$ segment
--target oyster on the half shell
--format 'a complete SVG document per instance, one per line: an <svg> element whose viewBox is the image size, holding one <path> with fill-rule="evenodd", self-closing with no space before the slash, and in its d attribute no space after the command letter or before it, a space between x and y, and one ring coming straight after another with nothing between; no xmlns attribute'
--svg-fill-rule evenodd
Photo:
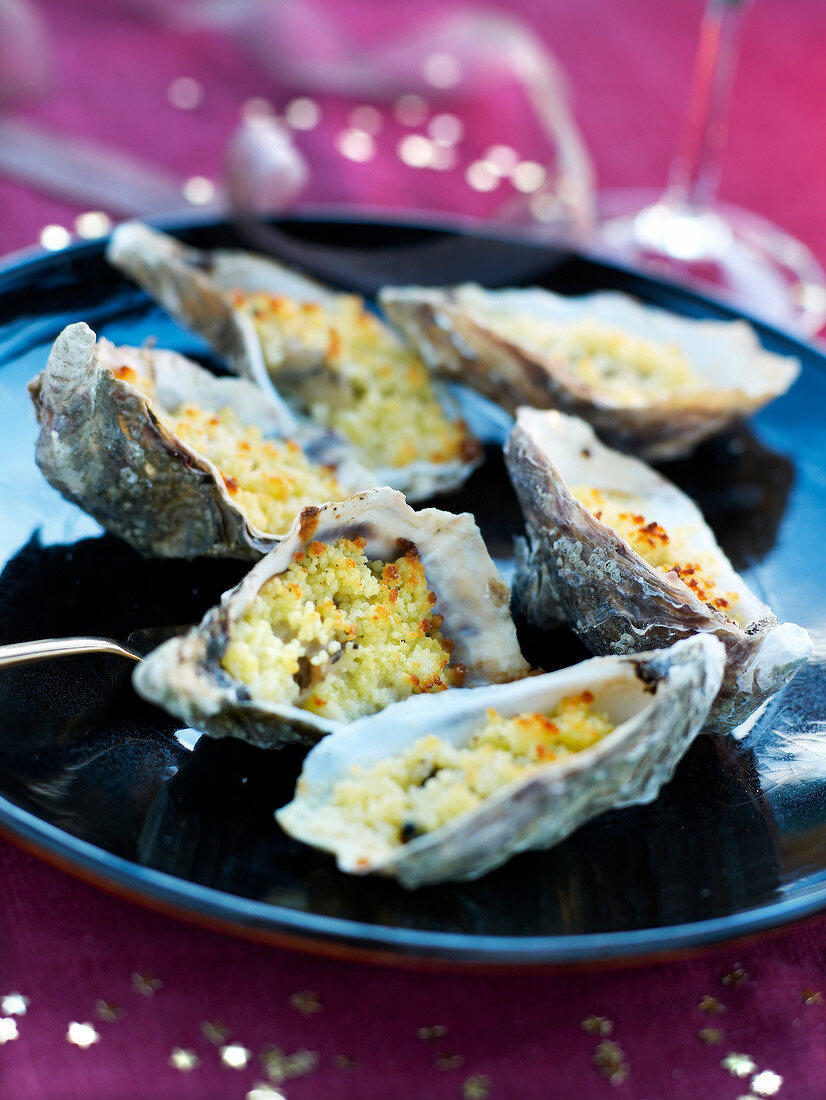
<svg viewBox="0 0 826 1100"><path fill-rule="evenodd" d="M297 740L311 744L346 721L381 708L410 694L509 681L525 676L530 670L521 654L510 614L510 592L489 557L472 516L429 509L414 512L395 489L371 489L344 502L306 508L298 515L287 537L186 636L166 642L135 670L134 684L138 693L212 736L235 736L266 746Z"/></svg>
<svg viewBox="0 0 826 1100"><path fill-rule="evenodd" d="M434 370L474 388L513 413L517 407L554 408L587 419L606 442L625 451L659 459L681 456L734 420L746 417L787 390L799 374L798 361L765 351L748 323L687 319L653 308L617 291L568 298L540 288L489 291L470 283L453 288L387 288L379 295L382 306Z"/></svg>
<svg viewBox="0 0 826 1100"><path fill-rule="evenodd" d="M46 367L29 385L40 426L35 458L46 479L66 497L144 554L167 557L225 556L258 559L283 537L300 507L323 500L343 499L376 484L376 478L355 460L351 449L330 433L298 423L285 406L244 379L219 378L173 351L117 346L95 334L85 323L76 323L65 328L55 342Z"/></svg>
<svg viewBox="0 0 826 1100"><path fill-rule="evenodd" d="M325 739L307 756L294 800L275 814L288 834L335 855L343 872L393 875L409 888L445 881L477 878L522 850L549 848L604 811L654 800L699 731L720 684L725 657L722 645L706 634L640 657L599 657L562 670L510 684L453 693L442 699L420 696L359 721Z"/></svg>
<svg viewBox="0 0 826 1100"><path fill-rule="evenodd" d="M812 653L808 632L793 623L781 623L733 569L695 504L672 483L641 461L603 446L585 421L556 412L521 409L505 450L506 463L526 521L526 539L518 541L514 594L517 605L533 623L546 628L565 620L594 653L628 654L665 646L699 632L713 633L726 647L727 661L723 683L709 720L718 730L738 724L791 679Z"/></svg>
<svg viewBox="0 0 826 1100"><path fill-rule="evenodd" d="M446 387L434 380L424 363L355 296L337 293L263 256L233 250L198 251L140 223L127 223L114 230L106 258L136 281L177 319L202 335L233 370L265 389L276 388L303 417L350 440L364 465L376 471L379 482L398 488L414 501L460 486L481 460L481 445L471 435Z"/></svg>

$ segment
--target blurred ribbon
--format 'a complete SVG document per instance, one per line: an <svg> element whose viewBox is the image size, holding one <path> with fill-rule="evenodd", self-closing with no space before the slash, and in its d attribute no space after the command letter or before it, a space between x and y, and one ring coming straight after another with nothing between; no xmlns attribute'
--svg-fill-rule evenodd
<svg viewBox="0 0 826 1100"><path fill-rule="evenodd" d="M358 31L377 12L348 4L346 25L340 7L312 0L135 0L117 0L128 11L180 31L207 30L232 36L276 84L304 91L386 101L413 91L441 101L450 96L491 96L500 80L516 80L550 145L548 190L556 199L560 215L546 232L571 229L577 237L587 232L593 219L593 174L589 155L569 110L560 67L528 25L507 13L466 6L422 17L410 5L381 12L389 30ZM120 215L181 209L178 185L166 172L86 140L53 136L24 122L0 122L0 169L76 201L90 201ZM243 211L272 213L290 207L308 179L308 168L285 128L272 121L241 127L228 148L227 183L232 199ZM26 0L0 0L0 109L47 91L50 68L45 32ZM517 195L494 214L495 220L526 224L526 199ZM434 80L426 63L439 55L448 59L450 79Z"/></svg>

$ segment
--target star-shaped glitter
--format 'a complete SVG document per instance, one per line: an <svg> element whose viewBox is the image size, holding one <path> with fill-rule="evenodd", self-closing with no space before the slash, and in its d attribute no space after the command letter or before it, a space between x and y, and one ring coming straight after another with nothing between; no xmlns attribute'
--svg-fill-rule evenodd
<svg viewBox="0 0 826 1100"><path fill-rule="evenodd" d="M610 1040L607 1040L598 1044L592 1059L593 1063L600 1066L614 1064L622 1061L624 1057L624 1053L620 1045Z"/></svg>
<svg viewBox="0 0 826 1100"><path fill-rule="evenodd" d="M224 1044L229 1037L231 1030L220 1022L201 1021L201 1031L205 1039L216 1046L220 1046Z"/></svg>
<svg viewBox="0 0 826 1100"><path fill-rule="evenodd" d="M17 1023L13 1018L8 1017L4 1017L0 1019L0 1045L5 1045L6 1043L17 1039L19 1035Z"/></svg>
<svg viewBox="0 0 826 1100"><path fill-rule="evenodd" d="M465 1080L462 1086L462 1095L465 1100L486 1100L490 1095L491 1084L490 1079L487 1075L479 1074L475 1074Z"/></svg>
<svg viewBox="0 0 826 1100"><path fill-rule="evenodd" d="M588 1033L594 1033L602 1035L611 1035L614 1025L610 1019L596 1015L592 1015L585 1018L581 1021L581 1028Z"/></svg>
<svg viewBox="0 0 826 1100"><path fill-rule="evenodd" d="M313 1015L319 1013L323 1010L319 995L313 991L305 990L296 993L290 996L289 1001L290 1005L298 1011L301 1016L308 1018Z"/></svg>
<svg viewBox="0 0 826 1100"><path fill-rule="evenodd" d="M698 1006L699 1010L711 1014L719 1014L726 1011L725 1006L713 996L705 995Z"/></svg>
<svg viewBox="0 0 826 1100"><path fill-rule="evenodd" d="M417 1029L416 1033L418 1038L424 1041L429 1041L442 1038L447 1034L447 1028L442 1025L436 1025L431 1027L424 1027Z"/></svg>
<svg viewBox="0 0 826 1100"><path fill-rule="evenodd" d="M30 1003L30 999L17 992L12 992L3 997L0 1003L0 1015L5 1017L14 1016L22 1016L26 1014L27 1008Z"/></svg>
<svg viewBox="0 0 826 1100"><path fill-rule="evenodd" d="M162 987L163 983L160 979L138 973L132 973L131 978L133 991L146 997L151 998Z"/></svg>
<svg viewBox="0 0 826 1100"><path fill-rule="evenodd" d="M226 1066L238 1070L244 1069L247 1065L253 1052L239 1043L233 1043L220 1048L220 1054L222 1063Z"/></svg>
<svg viewBox="0 0 826 1100"><path fill-rule="evenodd" d="M282 1092L265 1082L257 1082L249 1092L247 1092L245 1100L287 1100Z"/></svg>
<svg viewBox="0 0 826 1100"><path fill-rule="evenodd" d="M460 1067L464 1062L464 1058L460 1055L442 1051L437 1054L434 1059L434 1065L437 1069L444 1070L450 1070Z"/></svg>
<svg viewBox="0 0 826 1100"><path fill-rule="evenodd" d="M605 1040L596 1046L592 1061L602 1075L615 1085L621 1084L627 1077L629 1072L629 1067L624 1061L624 1053L620 1045L610 1040Z"/></svg>
<svg viewBox="0 0 826 1100"><path fill-rule="evenodd" d="M702 1041L708 1045L717 1045L723 1040L723 1031L717 1028L703 1028L698 1032L698 1036Z"/></svg>
<svg viewBox="0 0 826 1100"><path fill-rule="evenodd" d="M720 1064L722 1068L726 1069L734 1076L741 1078L745 1078L753 1074L757 1067L754 1061L748 1055L736 1053L730 1053L727 1057L722 1060Z"/></svg>
<svg viewBox="0 0 826 1100"><path fill-rule="evenodd" d="M100 1040L100 1036L92 1024L88 1022L82 1023L72 1021L67 1029L66 1040L82 1049L86 1049L96 1043Z"/></svg>
<svg viewBox="0 0 826 1100"><path fill-rule="evenodd" d="M187 1073L195 1069L200 1065L201 1061L195 1052L188 1048L174 1047L171 1052L168 1061L169 1065L183 1073Z"/></svg>
<svg viewBox="0 0 826 1100"><path fill-rule="evenodd" d="M305 1075L316 1069L318 1064L318 1055L314 1052L302 1048L291 1055L287 1055L280 1049L276 1047L268 1047L260 1054L260 1060L270 1080L279 1083L285 1080Z"/></svg>
<svg viewBox="0 0 826 1100"><path fill-rule="evenodd" d="M742 967L738 965L730 972L723 976L721 980L723 985L735 986L740 984L749 980L749 975Z"/></svg>
<svg viewBox="0 0 826 1100"><path fill-rule="evenodd" d="M124 1010L119 1006L113 1003L108 1002L102 999L98 999L95 1003L95 1009L96 1013L101 1020L107 1022L114 1022L124 1015Z"/></svg>
<svg viewBox="0 0 826 1100"><path fill-rule="evenodd" d="M751 1091L761 1097L770 1097L776 1095L783 1083L783 1077L770 1070L766 1070L752 1077L750 1085Z"/></svg>
<svg viewBox="0 0 826 1100"><path fill-rule="evenodd" d="M822 1004L823 1000L823 996L821 992L810 989L805 989L801 991L801 999L808 1005Z"/></svg>

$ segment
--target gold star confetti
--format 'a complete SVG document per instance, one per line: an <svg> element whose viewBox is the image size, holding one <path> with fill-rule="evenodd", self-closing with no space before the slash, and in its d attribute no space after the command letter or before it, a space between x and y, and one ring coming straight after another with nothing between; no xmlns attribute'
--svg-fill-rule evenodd
<svg viewBox="0 0 826 1100"><path fill-rule="evenodd" d="M305 1075L312 1072L317 1068L319 1059L316 1053L303 1048L290 1055L285 1054L281 1049L270 1046L261 1053L260 1060L270 1080L279 1083L285 1080Z"/></svg>
<svg viewBox="0 0 826 1100"><path fill-rule="evenodd" d="M425 1041L429 1041L442 1038L447 1034L447 1028L441 1024L436 1026L419 1028L416 1033L418 1038Z"/></svg>
<svg viewBox="0 0 826 1100"><path fill-rule="evenodd" d="M43 227L40 233L39 242L44 249L51 251L58 251L68 246L71 242L71 234L64 226L56 224L50 224Z"/></svg>
<svg viewBox="0 0 826 1100"><path fill-rule="evenodd" d="M730 1053L727 1057L722 1060L720 1064L722 1068L726 1069L734 1076L741 1078L747 1077L753 1073L757 1067L749 1055L734 1053Z"/></svg>
<svg viewBox="0 0 826 1100"><path fill-rule="evenodd" d="M750 1085L751 1091L761 1097L770 1097L776 1095L783 1083L783 1077L770 1070L766 1070L752 1077Z"/></svg>
<svg viewBox="0 0 826 1100"><path fill-rule="evenodd" d="M95 239L108 233L112 227L112 222L108 215L101 211L87 211L75 217L74 224L75 232L85 239Z"/></svg>
<svg viewBox="0 0 826 1100"><path fill-rule="evenodd" d="M725 1006L713 996L705 995L698 1006L699 1010L711 1014L719 1014L726 1011Z"/></svg>
<svg viewBox="0 0 826 1100"><path fill-rule="evenodd" d="M805 989L801 991L801 999L808 1005L822 1004L823 1000L823 997L821 992L810 989Z"/></svg>
<svg viewBox="0 0 826 1100"><path fill-rule="evenodd" d="M319 995L313 991L305 990L293 994L289 999L290 1004L302 1017L307 1018L323 1011L323 1007L321 1003Z"/></svg>
<svg viewBox="0 0 826 1100"><path fill-rule="evenodd" d="M464 1062L463 1056L443 1051L441 1051L434 1057L434 1065L437 1069L444 1070L451 1070L460 1067Z"/></svg>
<svg viewBox="0 0 826 1100"><path fill-rule="evenodd" d="M265 1082L258 1082L253 1087L246 1095L246 1100L287 1100L282 1092L274 1088L269 1084Z"/></svg>
<svg viewBox="0 0 826 1100"><path fill-rule="evenodd" d="M131 978L133 992L137 993L148 998L153 997L155 993L161 988L163 984L161 980L148 975L144 975L139 973L132 973Z"/></svg>
<svg viewBox="0 0 826 1100"><path fill-rule="evenodd" d="M321 111L319 105L313 100L307 97L300 97L290 101L286 106L284 112L285 121L291 128L304 131L313 129L319 122L321 118Z"/></svg>
<svg viewBox="0 0 826 1100"><path fill-rule="evenodd" d="M698 1032L698 1036L702 1041L708 1045L717 1045L723 1040L723 1031L717 1028L703 1028Z"/></svg>
<svg viewBox="0 0 826 1100"><path fill-rule="evenodd" d="M475 1074L464 1081L462 1087L462 1095L465 1100L486 1100L490 1096L491 1084L490 1078L486 1075L480 1074Z"/></svg>
<svg viewBox="0 0 826 1100"><path fill-rule="evenodd" d="M114 1022L124 1015L124 1010L119 1006L113 1003L108 1002L102 999L98 999L95 1003L95 1010L98 1017L105 1022Z"/></svg>
<svg viewBox="0 0 826 1100"><path fill-rule="evenodd" d="M346 1054L339 1054L335 1056L334 1061L336 1068L346 1071L351 1071L357 1068L359 1064L358 1060Z"/></svg>
<svg viewBox="0 0 826 1100"><path fill-rule="evenodd" d="M3 997L0 1003L0 1014L5 1017L12 1016L22 1016L26 1014L27 1008L30 1003L30 999L17 992L12 992Z"/></svg>
<svg viewBox="0 0 826 1100"><path fill-rule="evenodd" d="M4 1017L0 1019L0 1045L5 1045L6 1043L17 1039L19 1035L17 1024L15 1020L9 1017Z"/></svg>
<svg viewBox="0 0 826 1100"><path fill-rule="evenodd" d="M608 1040L598 1044L592 1057L592 1062L601 1074L607 1078L611 1083L617 1085L621 1083L628 1077L629 1067L624 1060L624 1052L618 1043Z"/></svg>
<svg viewBox="0 0 826 1100"><path fill-rule="evenodd" d="M358 163L364 163L376 156L376 142L371 134L363 130L352 128L338 134L335 141L338 151L346 158Z"/></svg>
<svg viewBox="0 0 826 1100"><path fill-rule="evenodd" d="M201 1060L193 1050L186 1048L175 1047L171 1052L168 1061L169 1065L183 1073L187 1073L200 1066Z"/></svg>
<svg viewBox="0 0 826 1100"><path fill-rule="evenodd" d="M732 971L723 976L721 980L723 985L736 986L749 980L749 974L742 969L738 964Z"/></svg>
<svg viewBox="0 0 826 1100"><path fill-rule="evenodd" d="M185 180L181 187L181 192L186 200L193 205L208 205L215 197L215 184L207 177L195 175Z"/></svg>
<svg viewBox="0 0 826 1100"><path fill-rule="evenodd" d="M600 1016L592 1015L585 1018L581 1021L581 1028L588 1033L594 1033L607 1036L612 1033L614 1025L610 1019Z"/></svg>
<svg viewBox="0 0 826 1100"><path fill-rule="evenodd" d="M241 1070L246 1067L253 1053L238 1042L220 1047L220 1052L221 1060L226 1067Z"/></svg>
<svg viewBox="0 0 826 1100"><path fill-rule="evenodd" d="M225 1043L230 1034L230 1029L219 1022L201 1021L201 1032L205 1039L214 1045L219 1046Z"/></svg>
<svg viewBox="0 0 826 1100"><path fill-rule="evenodd" d="M69 1042L83 1049L86 1049L100 1040L100 1036L92 1024L87 1022L83 1023L71 1022L67 1030L66 1037Z"/></svg>

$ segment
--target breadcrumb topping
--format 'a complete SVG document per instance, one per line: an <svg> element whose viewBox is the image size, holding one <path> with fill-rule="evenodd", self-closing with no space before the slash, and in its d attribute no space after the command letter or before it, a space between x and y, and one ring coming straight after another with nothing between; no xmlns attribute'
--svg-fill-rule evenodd
<svg viewBox="0 0 826 1100"><path fill-rule="evenodd" d="M553 320L528 315L493 311L484 320L485 325L508 342L520 345L534 353L561 361L575 377L603 397L618 405L629 407L647 405L654 398L700 389L701 378L677 345L653 341L593 319Z"/></svg>
<svg viewBox="0 0 826 1100"><path fill-rule="evenodd" d="M409 351L381 321L367 310L361 297L338 295L334 304L301 303L289 298L260 292L248 294L236 290L231 301L250 316L260 340L266 364L279 387L298 398L313 421L342 433L354 443L366 465L373 467L403 467L418 461L441 463L472 460L479 452L479 444L469 433L464 420L447 417L434 390L431 375L420 357Z"/></svg>
<svg viewBox="0 0 826 1100"><path fill-rule="evenodd" d="M298 553L286 571L266 581L244 617L235 624L221 664L226 672L246 685L254 699L295 705L332 719L348 720L378 711L390 703L420 692L435 692L463 684L464 668L450 663L453 643L441 635L442 617L436 613L437 595L428 589L424 568L414 546L393 562L369 561L364 553L365 539L341 539L331 546L317 540Z"/></svg>
<svg viewBox="0 0 826 1100"><path fill-rule="evenodd" d="M298 512L306 505L341 500L350 495L339 486L333 468L320 465L307 458L299 444L289 439L265 439L259 427L242 423L234 409L226 407L216 411L208 410L194 403L187 403L174 409L163 411L162 418L166 427L199 454L215 464L235 505L242 510L252 525L266 533L282 533L287 530ZM115 376L136 386L150 399L155 398L153 381L128 366L120 366L113 371Z"/></svg>
<svg viewBox="0 0 826 1100"><path fill-rule="evenodd" d="M690 529L679 527L670 532L655 521L648 521L642 511L644 502L627 494L581 486L573 489L573 494L596 518L616 530L643 559L673 582L688 589L692 594L712 610L718 611L734 621L739 621L737 614L738 593L722 589L715 576L720 564L715 555L707 552L698 552L691 547Z"/></svg>
<svg viewBox="0 0 826 1100"><path fill-rule="evenodd" d="M476 808L500 788L530 772L593 746L616 728L605 715L593 709L594 695L588 690L565 698L547 713L525 713L507 718L489 707L485 719L465 747L458 747L434 734L420 738L405 752L363 769L356 765L334 785L329 804L316 811L315 824L329 836L343 836L374 851L377 843L390 849L435 829L459 815Z"/></svg>

